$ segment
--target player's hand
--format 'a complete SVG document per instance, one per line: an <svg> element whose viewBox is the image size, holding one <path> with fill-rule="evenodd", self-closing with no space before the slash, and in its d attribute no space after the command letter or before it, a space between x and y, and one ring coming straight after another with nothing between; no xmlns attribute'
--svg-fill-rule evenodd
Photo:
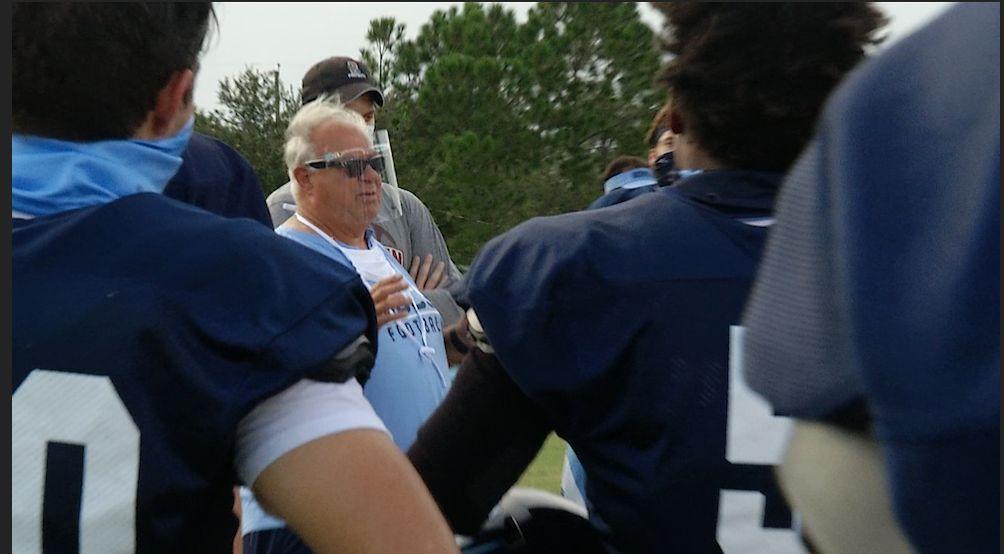
<svg viewBox="0 0 1004 554"><path fill-rule="evenodd" d="M387 323L402 319L408 315L408 307L411 302L410 297L402 292L408 288L408 284L400 273L381 280L376 283L370 291L376 311L378 327Z"/></svg>
<svg viewBox="0 0 1004 554"><path fill-rule="evenodd" d="M409 271L420 291L437 288L446 285L445 264L442 260L433 266L433 258L431 254L427 254L424 260L416 255L411 262Z"/></svg>

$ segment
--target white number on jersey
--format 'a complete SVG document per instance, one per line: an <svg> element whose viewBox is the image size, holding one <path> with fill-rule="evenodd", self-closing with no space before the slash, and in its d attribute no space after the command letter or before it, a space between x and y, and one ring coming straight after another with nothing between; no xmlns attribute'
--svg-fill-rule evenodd
<svg viewBox="0 0 1004 554"><path fill-rule="evenodd" d="M13 395L12 406L12 551L20 553L42 552L43 495L46 484L46 453L51 442L79 445L84 448L81 505L79 517L79 552L83 554L117 552L133 552L135 548L135 516L139 463L140 433L108 377L36 369L32 371Z"/></svg>
<svg viewBox="0 0 1004 554"><path fill-rule="evenodd" d="M735 464L778 465L781 461L791 433L792 421L787 418L775 416L767 403L748 388L742 376L744 327L730 326L729 392L726 449L727 460ZM717 540L724 553L803 553L807 551L798 533L792 529L768 529L761 525L764 515L766 498L764 494L754 491L722 490L720 494ZM792 521L797 524L797 515Z"/></svg>

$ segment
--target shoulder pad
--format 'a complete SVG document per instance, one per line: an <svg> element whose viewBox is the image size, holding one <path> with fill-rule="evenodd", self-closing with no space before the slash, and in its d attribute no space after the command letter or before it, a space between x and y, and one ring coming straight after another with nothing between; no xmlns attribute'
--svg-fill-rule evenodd
<svg viewBox="0 0 1004 554"><path fill-rule="evenodd" d="M473 337L476 347L489 354L495 353L489 342L486 334L473 308L468 308L467 313L468 329L471 336Z"/></svg>
<svg viewBox="0 0 1004 554"><path fill-rule="evenodd" d="M319 369L306 376L314 381L343 383L354 377L363 385L368 381L375 359L375 349L365 335L360 335L358 338L337 354Z"/></svg>

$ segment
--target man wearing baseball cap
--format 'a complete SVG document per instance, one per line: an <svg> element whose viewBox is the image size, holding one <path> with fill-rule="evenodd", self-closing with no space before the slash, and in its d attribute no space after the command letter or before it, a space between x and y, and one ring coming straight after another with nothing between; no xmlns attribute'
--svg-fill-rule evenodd
<svg viewBox="0 0 1004 554"><path fill-rule="evenodd" d="M301 99L304 105L324 94L338 93L344 105L352 102L365 94L378 106L382 107L384 103L384 98L381 90L373 83L368 69L362 62L346 57L331 57L319 62L309 69L302 80Z"/></svg>
<svg viewBox="0 0 1004 554"><path fill-rule="evenodd" d="M458 281L461 275L451 258L446 244L428 209L420 199L411 192L388 183L383 181L380 211L373 225L375 236L410 273L420 288L441 314L445 325L453 325L463 313L445 287L449 283ZM301 102L306 104L323 96L334 97L347 108L359 113L370 127L374 129L376 110L384 105L384 95L373 79L368 68L363 62L347 57L326 58L312 66L303 77L301 88ZM268 196L267 202L273 225L277 227L293 215L295 210L291 187L288 181Z"/></svg>

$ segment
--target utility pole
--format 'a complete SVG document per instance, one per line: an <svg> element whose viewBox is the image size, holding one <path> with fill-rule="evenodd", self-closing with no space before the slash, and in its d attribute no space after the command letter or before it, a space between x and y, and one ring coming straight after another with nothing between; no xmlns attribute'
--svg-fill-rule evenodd
<svg viewBox="0 0 1004 554"><path fill-rule="evenodd" d="M281 64L277 63L277 67L274 75L275 113L275 122L277 123L280 121L281 105L280 82L279 77Z"/></svg>

